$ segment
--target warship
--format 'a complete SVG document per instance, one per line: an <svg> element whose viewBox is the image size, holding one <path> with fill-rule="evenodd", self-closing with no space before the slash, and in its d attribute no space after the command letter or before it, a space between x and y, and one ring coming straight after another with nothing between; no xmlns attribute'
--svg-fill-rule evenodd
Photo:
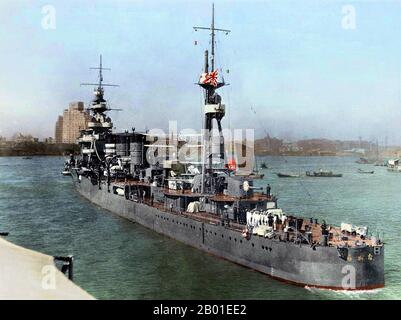
<svg viewBox="0 0 401 320"><path fill-rule="evenodd" d="M100 57L99 83L85 83L95 87L94 98L89 107L91 117L87 129L83 130L78 140L81 152L79 156L71 156L68 165L74 185L79 194L95 204L140 225L205 252L266 274L275 279L301 286L340 290L366 290L384 287L384 244L380 239L369 234L367 228L342 223L341 227L329 225L312 218L302 218L284 212L278 205L278 199L270 193L270 187L256 187L253 177L235 175L233 165L226 156L224 138L222 132L222 120L225 115L226 107L217 91L226 84L215 68L215 37L218 32L229 34L230 30L215 28L214 6L210 27L193 27L197 30L206 30L211 33L210 50L205 50L203 72L197 83L204 94L202 142L194 147L202 150L202 160L197 163L181 163L177 158L172 144L185 145L187 140L169 137L163 140L155 138L149 131L139 132L134 129L118 133L113 131L113 123L108 115L109 105L105 99L105 87L115 85L103 83L103 65ZM212 131L215 122L220 136L218 145L212 143Z"/></svg>

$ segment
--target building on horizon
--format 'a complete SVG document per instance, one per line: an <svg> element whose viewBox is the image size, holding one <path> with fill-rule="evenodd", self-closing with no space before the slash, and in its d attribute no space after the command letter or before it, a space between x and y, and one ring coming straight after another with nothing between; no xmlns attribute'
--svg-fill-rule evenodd
<svg viewBox="0 0 401 320"><path fill-rule="evenodd" d="M62 143L63 135L63 116L58 116L58 119L55 126L55 142L58 143Z"/></svg>
<svg viewBox="0 0 401 320"><path fill-rule="evenodd" d="M39 142L39 138L36 138L34 137L30 134L24 134L20 132L15 134L14 134L11 139L11 141L18 143L37 142Z"/></svg>
<svg viewBox="0 0 401 320"><path fill-rule="evenodd" d="M77 143L77 140L80 135L81 130L87 129L87 126L90 119L89 111L85 110L83 102L77 101L79 102L73 102L69 104L69 108L64 110L63 115L58 117L55 128L55 139L56 143L60 143L73 144Z"/></svg>
<svg viewBox="0 0 401 320"><path fill-rule="evenodd" d="M45 144L54 144L55 142L54 138L52 137L46 137L48 138L44 138L43 141Z"/></svg>

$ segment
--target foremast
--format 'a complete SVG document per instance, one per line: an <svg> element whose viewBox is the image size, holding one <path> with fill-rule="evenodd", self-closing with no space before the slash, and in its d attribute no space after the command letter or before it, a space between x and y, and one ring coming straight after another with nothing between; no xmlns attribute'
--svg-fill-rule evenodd
<svg viewBox="0 0 401 320"><path fill-rule="evenodd" d="M217 156L220 160L224 160L224 141L221 122L225 114L225 105L221 102L221 96L215 91L225 85L224 79L220 82L218 79L218 70L215 70L215 40L216 32L223 32L227 34L232 31L225 29L215 28L215 18L214 3L212 9L212 21L210 27L194 27L194 31L201 30L210 30L211 43L210 70L209 67L209 52L207 49L205 53L204 72L200 78L198 84L200 86L204 89L204 114L203 137L203 147L202 172L202 180L201 193L213 193L213 187L211 183L207 183L208 178L212 173L213 162L212 141L213 119L216 120L219 133L219 152Z"/></svg>
<svg viewBox="0 0 401 320"><path fill-rule="evenodd" d="M94 91L94 97L88 110L91 112L91 118L88 124L88 128L82 131L81 138L78 140L81 144L83 156L86 156L92 160L97 156L98 160L101 160L96 147L96 141L103 138L112 131L113 125L111 118L107 116L106 112L113 109L108 108L107 102L104 97L104 87L118 87L118 85L112 84L107 84L103 83L103 71L112 69L103 67L102 59L102 55L100 55L99 66L90 68L92 70L98 70L98 83L81 83L81 86L95 86Z"/></svg>

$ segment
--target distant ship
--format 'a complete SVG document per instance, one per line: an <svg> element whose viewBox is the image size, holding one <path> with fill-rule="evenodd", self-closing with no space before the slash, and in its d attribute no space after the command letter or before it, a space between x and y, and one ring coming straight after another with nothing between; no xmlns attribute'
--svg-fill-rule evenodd
<svg viewBox="0 0 401 320"><path fill-rule="evenodd" d="M374 174L374 171L372 170L366 170L358 169L358 173L367 174Z"/></svg>
<svg viewBox="0 0 401 320"><path fill-rule="evenodd" d="M369 159L362 157L356 161L355 162L359 164L373 164L374 162L374 160Z"/></svg>
<svg viewBox="0 0 401 320"><path fill-rule="evenodd" d="M308 171L306 172L306 176L311 177L342 177L342 174L337 173L333 173L332 171L323 170L321 168L320 170L316 172L317 171L312 172Z"/></svg>
<svg viewBox="0 0 401 320"><path fill-rule="evenodd" d="M381 240L368 235L366 228L356 227L347 224L347 230L319 222L315 219L306 219L287 214L278 207L278 199L270 193L270 187L255 187L252 177L232 175L226 166L216 167L212 160L217 158L225 163L224 139L220 139L220 145L215 154L211 151L210 134L215 121L221 134L221 124L226 108L216 90L224 86L224 81L218 81L218 72L215 68L215 32L229 33L231 31L214 27L214 6L211 27L195 27L196 30L208 30L211 34L211 56L206 50L203 74L198 83L204 93L203 160L199 167L196 163L181 165L169 151L166 156L155 155L157 161L149 162L146 156L155 147L150 132L129 131L114 134L112 119L106 114L110 109L104 97L104 86L112 86L103 82L101 59L99 69L99 82L95 86L95 96L90 108L92 118L80 137L81 156L77 159L71 156L69 167L74 185L80 194L95 204L159 233L206 252L264 273L276 279L297 285L342 290L360 290L384 287L384 245ZM158 145L168 151L170 145L168 141Z"/></svg>
<svg viewBox="0 0 401 320"><path fill-rule="evenodd" d="M301 176L299 174L289 173L277 173L277 176L280 178L296 178Z"/></svg>
<svg viewBox="0 0 401 320"><path fill-rule="evenodd" d="M388 171L397 172L401 172L401 167L400 160L398 159L390 159L392 160L388 160L387 165L387 169Z"/></svg>

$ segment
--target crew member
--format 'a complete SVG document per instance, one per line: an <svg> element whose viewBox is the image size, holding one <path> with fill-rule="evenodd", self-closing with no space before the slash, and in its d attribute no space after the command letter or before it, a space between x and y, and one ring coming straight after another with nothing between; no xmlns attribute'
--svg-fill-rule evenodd
<svg viewBox="0 0 401 320"><path fill-rule="evenodd" d="M274 219L272 215L270 214L269 213L268 220L268 226L271 227L273 226L273 223Z"/></svg>

